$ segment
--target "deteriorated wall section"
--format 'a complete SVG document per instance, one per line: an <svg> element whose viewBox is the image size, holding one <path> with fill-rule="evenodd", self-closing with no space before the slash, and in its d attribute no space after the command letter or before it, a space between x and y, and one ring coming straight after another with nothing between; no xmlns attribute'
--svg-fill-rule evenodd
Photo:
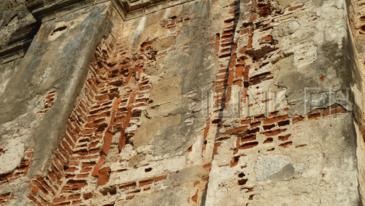
<svg viewBox="0 0 365 206"><path fill-rule="evenodd" d="M353 62L351 44L356 49L361 35L362 19L350 21L350 27L361 33L347 33L345 1L319 0L306 1L266 0L212 0L208 1L88 1L76 3L72 1L24 4L40 25L31 45L24 55L5 55L0 66L0 161L0 205L193 205L274 205L358 205L360 201L358 187L362 182L362 138L354 139L361 134L362 105L358 99L362 81L356 73L361 73L361 61ZM362 5L356 2L348 5L356 15ZM4 51L10 51L14 42L5 42ZM351 97L356 104L352 107Z"/></svg>

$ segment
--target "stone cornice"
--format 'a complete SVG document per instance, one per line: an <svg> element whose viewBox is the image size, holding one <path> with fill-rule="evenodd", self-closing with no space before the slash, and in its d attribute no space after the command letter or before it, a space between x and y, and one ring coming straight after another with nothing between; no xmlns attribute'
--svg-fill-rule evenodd
<svg viewBox="0 0 365 206"><path fill-rule="evenodd" d="M57 18L58 15L65 13L71 13L84 8L107 2L112 2L115 7L122 18L126 20L135 18L164 9L188 2L193 0L57 0L48 2L39 0L34 0L23 3L11 3L11 1L3 3L0 3L0 6L6 7L6 14L3 14L0 20L0 31L4 37L6 35L10 37L7 39L0 40L0 63L8 62L23 56L42 22ZM13 18L5 18L10 16Z"/></svg>

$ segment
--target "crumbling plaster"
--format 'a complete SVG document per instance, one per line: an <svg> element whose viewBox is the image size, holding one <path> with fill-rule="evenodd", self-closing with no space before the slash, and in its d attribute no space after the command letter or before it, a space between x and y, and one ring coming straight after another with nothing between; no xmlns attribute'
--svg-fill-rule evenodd
<svg viewBox="0 0 365 206"><path fill-rule="evenodd" d="M331 0L294 1L280 0L204 0L200 1L162 1L151 3L142 1L20 2L20 7L25 9L31 23L40 26L25 53L15 56L9 50L13 44L5 37L3 49L8 54L0 67L0 204L9 205L229 205L359 205L363 195L363 103L362 15L362 5L355 1ZM0 31L11 37L28 24L20 24L23 16L16 16L14 25L1 23ZM314 99L306 99L306 88L315 89Z"/></svg>

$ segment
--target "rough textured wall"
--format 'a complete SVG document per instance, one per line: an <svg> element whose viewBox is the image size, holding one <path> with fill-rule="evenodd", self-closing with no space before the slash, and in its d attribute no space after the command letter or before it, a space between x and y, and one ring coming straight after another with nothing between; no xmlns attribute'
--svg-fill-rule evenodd
<svg viewBox="0 0 365 206"><path fill-rule="evenodd" d="M352 75L353 79L351 87L353 93L354 111L355 116L354 120L354 125L356 129L357 143L358 169L358 174L360 187L359 188L363 204L365 201L365 189L364 185L365 177L365 173L364 157L365 151L364 124L365 120L364 115L364 66L363 58L364 50L363 46L364 40L364 1L347 1L348 5L349 19L348 23L350 43L351 47L350 46L349 50L352 55L351 61L352 69Z"/></svg>
<svg viewBox="0 0 365 206"><path fill-rule="evenodd" d="M208 184L207 205L243 205L265 205L269 200L271 205L359 205L357 189L355 146L354 133L351 121L351 114L346 112L350 105L344 101L329 101L332 92L347 88L349 70L344 52L346 40L345 6L343 1L305 1L295 4L285 1L278 1L279 5L272 1L261 2L249 1L240 3L242 10L237 26L237 33L234 38L237 46L229 73L233 78L231 89L233 96L242 97L242 118L224 118L215 143L217 150L213 161ZM318 109L305 108L305 88L314 89L318 97L310 103ZM243 84L235 84L241 72L243 73ZM269 117L262 116L265 112L269 113ZM233 97L229 102L238 101ZM340 91L337 95L344 95ZM227 112L235 109L230 110L228 105Z"/></svg>
<svg viewBox="0 0 365 206"><path fill-rule="evenodd" d="M2 81L0 123L1 121L1 146L2 150L1 185L3 191L12 191L18 198L11 204L20 205L25 205L26 197L29 186L29 179L35 175L41 174L48 170L48 163L56 147L59 138L64 132L64 125L74 104L74 100L78 93L86 75L86 68L97 44L100 40L102 34L99 30L106 30L106 5L101 5L72 15L58 16L57 22L45 22L40 29L26 55L13 63L7 63L2 71L2 78L7 81ZM32 159L28 158L32 153Z"/></svg>
<svg viewBox="0 0 365 206"><path fill-rule="evenodd" d="M352 51L352 41L347 29L346 6L343 0L287 1L283 0L202 0L198 1L158 1L149 3L138 1L97 1L93 3L68 1L44 1L35 4L21 2L40 23L40 27L24 56L5 55L6 59L0 66L0 204L7 205L205 205L360 205L357 170L362 183L362 163L357 164L356 148L361 162L361 142L356 145L356 123L353 127L352 103L347 101L352 84L362 82L355 73L357 69ZM353 88L352 98L359 97ZM355 103L355 112L362 108ZM3 45L11 45L7 39Z"/></svg>

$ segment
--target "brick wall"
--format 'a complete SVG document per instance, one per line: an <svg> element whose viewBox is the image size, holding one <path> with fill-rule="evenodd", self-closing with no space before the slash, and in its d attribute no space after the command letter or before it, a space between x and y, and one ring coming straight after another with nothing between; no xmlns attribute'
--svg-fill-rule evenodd
<svg viewBox="0 0 365 206"><path fill-rule="evenodd" d="M83 188L88 186L89 182L95 178L98 185L107 184L110 168L104 166L105 159L109 151L115 147L120 151L133 135L135 127L142 112L142 108L149 103L148 91L151 87L147 76L143 74L145 62L153 59L153 51L145 44L141 49L142 54L131 57L122 45L111 44L116 40L111 36L103 40L97 48L94 59L89 68L89 73L74 110L68 120L66 133L54 154L53 161L47 176L43 177L38 177L32 180L32 191L29 197L39 205L50 204L54 205L77 204L90 197L82 192ZM55 94L51 91L46 98L45 109L51 105ZM143 55L144 51L148 55Z"/></svg>
<svg viewBox="0 0 365 206"><path fill-rule="evenodd" d="M32 177L27 196L35 205L123 205L154 204L158 202L175 205L248 205L257 203L258 197L266 192L265 185L258 182L254 166L259 156L264 155L271 157L294 154L298 151L309 152L315 145L310 136L298 141L298 128L307 123L341 119L349 113L341 104L327 105L304 114L292 114L285 96L281 99L280 105L264 110L263 106L276 103L276 99L267 96L265 92L275 86L278 75L274 64L294 54L282 48L283 38L277 38L274 28L296 18L300 14L309 12L311 3L293 3L286 7L280 7L270 0L228 1L216 0L211 3L194 1L136 19L125 21L115 20L110 33L104 37L97 47L88 68L88 73L73 109L66 123L66 131L59 139L46 174ZM12 173L0 175L0 184L7 184L15 179L26 175L32 156L32 150L28 149L18 167ZM197 76L207 70L208 85L204 85L199 78L184 79L191 70L185 70L193 61L209 61L208 70L203 63L191 68L201 71ZM60 93L50 89L44 97L38 115L42 116L54 106ZM173 144L177 150L157 155L155 147L158 142L165 147ZM200 99L193 94L202 92L201 87L209 87L213 101L207 97ZM5 204L14 199L12 192L0 193L0 204ZM193 48L202 45L202 57L191 57ZM184 135L176 136L186 141L182 143L173 138L179 132ZM209 112L196 110L194 103L199 105ZM182 113L191 113L191 119L184 119ZM280 92L286 94L288 88L280 88ZM300 64L308 59L296 58ZM136 142L136 138L144 140L144 144ZM307 20L315 22L316 17L312 16ZM161 103L157 98L168 100ZM199 100L189 102L187 98ZM329 140L327 148L333 146ZM169 84L160 83L169 80ZM164 140L155 141L156 137ZM239 111L235 113L235 105Z"/></svg>
<svg viewBox="0 0 365 206"><path fill-rule="evenodd" d="M255 165L258 157L262 155L273 156L292 152L297 149L301 151L311 143L303 141L296 142L293 138L298 134L290 133L300 122L323 121L341 116L349 112L341 105L336 103L325 107L312 110L305 114L294 114L289 110L290 106L283 98L278 106L266 107L277 103L277 99L267 95L266 91L271 91L275 85L275 71L277 74L275 63L291 54L280 49L279 40L274 38L274 27L288 22L292 15L297 15L307 9L305 4L291 4L283 10L272 4L272 1L256 0L241 2L241 8L247 8L240 12L240 21L222 33L217 34L216 48L220 48L219 57L229 59L228 69L220 69L217 78L220 84L216 84L216 91L226 91L227 95L222 105L217 97L215 102L224 107L225 112L214 122L218 122L218 133L215 140L214 147L213 165L208 185L207 205L219 205L223 204L234 205L236 201L243 205L261 205L255 201L255 196L261 196L263 183L258 183L255 173ZM235 105L239 104L239 115L226 113L232 103ZM237 101L233 97L238 91L241 101ZM220 45L228 43L226 50ZM225 22L234 22L234 18ZM234 199L234 201L227 201L227 199Z"/></svg>

